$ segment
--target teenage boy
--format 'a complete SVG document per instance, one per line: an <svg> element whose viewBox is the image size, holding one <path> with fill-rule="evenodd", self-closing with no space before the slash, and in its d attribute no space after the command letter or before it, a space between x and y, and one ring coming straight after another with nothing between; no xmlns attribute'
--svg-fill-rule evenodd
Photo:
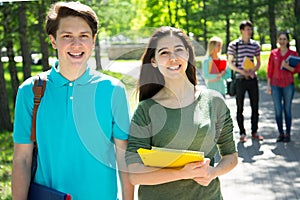
<svg viewBox="0 0 300 200"><path fill-rule="evenodd" d="M251 39L253 31L253 24L249 21L242 21L240 24L240 29L241 37L233 41L229 44L227 52L228 56L228 61L231 68L235 73L236 78L237 82L236 94L237 114L237 121L240 132L240 141L245 143L247 139L244 124L244 118L243 114L244 106L245 93L247 92L250 100L250 104L252 112L251 117L251 124L252 138L260 140L263 140L263 137L257 133L258 127L259 112L258 111L259 95L258 82L256 72L259 68L261 64L260 59L260 46L255 40ZM254 56L256 59L256 63L253 68L249 69L244 66L244 62L246 57L250 59L253 64L254 62Z"/></svg>
<svg viewBox="0 0 300 200"><path fill-rule="evenodd" d="M98 29L98 19L94 11L89 7L78 2L60 2L53 5L48 14L46 22L46 30L49 36L53 48L57 50L58 60L51 69L41 75L47 77L46 89L38 110L36 124L36 135L38 147L38 163L34 181L38 183L63 192L71 194L72 200L94 199L117 200L117 170L120 177L123 199L133 199L133 187L129 182L124 160L124 156L127 144L129 125L129 110L124 86L116 79L94 71L88 67L87 62L93 50ZM32 89L35 77L28 79L20 86L17 97L15 112L15 118L13 138L15 143L14 148L12 179L12 195L15 200L27 199L28 190L31 176L31 165L33 144L30 139L30 132L32 121L33 99L33 93Z"/></svg>

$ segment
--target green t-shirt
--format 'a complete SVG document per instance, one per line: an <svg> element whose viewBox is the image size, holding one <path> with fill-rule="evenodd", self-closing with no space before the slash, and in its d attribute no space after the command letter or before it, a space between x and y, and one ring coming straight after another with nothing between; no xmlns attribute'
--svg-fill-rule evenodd
<svg viewBox="0 0 300 200"><path fill-rule="evenodd" d="M204 89L196 100L191 104L185 107L176 109L167 108L150 99L145 100L140 103L132 119L128 146L126 154L126 161L128 165L134 163L143 163L137 153L138 148L146 148L151 149L151 146L162 147L185 150L203 151L206 157L211 159L211 165L214 166L214 158L219 148L220 155L227 155L236 152L236 148L233 136L233 125L229 110L224 100L220 94L212 90L206 90ZM169 200L178 200L182 199L187 200L204 199L206 200L211 199L215 200L222 199L219 180L216 179L211 182L209 186L205 187L198 184L192 180L180 180L158 185L140 185L138 195L140 200Z"/></svg>

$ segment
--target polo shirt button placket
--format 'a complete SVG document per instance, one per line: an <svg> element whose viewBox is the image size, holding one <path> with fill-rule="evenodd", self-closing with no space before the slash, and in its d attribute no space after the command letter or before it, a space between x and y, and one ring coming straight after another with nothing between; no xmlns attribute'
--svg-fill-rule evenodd
<svg viewBox="0 0 300 200"><path fill-rule="evenodd" d="M69 84L69 87L72 87L73 85L73 83L71 81ZM73 96L70 96L69 99L72 100L73 100Z"/></svg>

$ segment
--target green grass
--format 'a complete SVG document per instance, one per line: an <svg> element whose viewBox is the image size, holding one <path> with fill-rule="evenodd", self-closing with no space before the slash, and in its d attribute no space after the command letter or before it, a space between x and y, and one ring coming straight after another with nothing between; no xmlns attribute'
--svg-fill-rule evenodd
<svg viewBox="0 0 300 200"><path fill-rule="evenodd" d="M262 53L260 57L261 57L261 65L259 70L258 70L257 74L259 78L259 80L261 80L266 81L267 79L267 69L269 54L263 53Z"/></svg>
<svg viewBox="0 0 300 200"><path fill-rule="evenodd" d="M7 200L11 199L11 189L10 191L11 185L11 180L12 162L13 148L13 144L11 132L3 132L1 133L0 134L0 145L1 143L0 150L0 199L3 200Z"/></svg>

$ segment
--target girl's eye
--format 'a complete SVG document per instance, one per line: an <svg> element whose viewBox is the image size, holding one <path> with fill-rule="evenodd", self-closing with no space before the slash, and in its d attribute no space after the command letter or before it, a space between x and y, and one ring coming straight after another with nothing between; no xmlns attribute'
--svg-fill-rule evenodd
<svg viewBox="0 0 300 200"><path fill-rule="evenodd" d="M161 55L168 55L170 53L166 51L164 51L159 54Z"/></svg>
<svg viewBox="0 0 300 200"><path fill-rule="evenodd" d="M174 52L181 52L185 50L183 48L179 48L174 50L176 51Z"/></svg>

